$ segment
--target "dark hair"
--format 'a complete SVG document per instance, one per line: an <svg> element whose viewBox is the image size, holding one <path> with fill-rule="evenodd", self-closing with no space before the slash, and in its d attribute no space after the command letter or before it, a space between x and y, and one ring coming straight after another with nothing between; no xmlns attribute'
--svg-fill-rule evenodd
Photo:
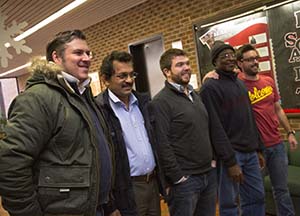
<svg viewBox="0 0 300 216"><path fill-rule="evenodd" d="M113 74L114 73L113 62L114 61L118 61L124 63L133 63L133 60L132 55L127 52L123 51L113 51L103 59L100 69L100 74L103 75L106 80L109 80Z"/></svg>
<svg viewBox="0 0 300 216"><path fill-rule="evenodd" d="M240 61L243 59L243 54L249 51L253 51L252 50L256 52L258 51L250 44L244 44L244 45L238 48L236 54L237 60Z"/></svg>
<svg viewBox="0 0 300 216"><path fill-rule="evenodd" d="M182 51L184 50L173 48L170 49L164 52L160 58L160 67L162 71L166 68L166 69L170 70L171 69L172 61L173 58L179 56L187 56L186 52Z"/></svg>
<svg viewBox="0 0 300 216"><path fill-rule="evenodd" d="M46 57L48 61L53 61L52 54L55 50L57 52L58 56L62 57L64 53L65 49L65 44L70 42L75 39L87 40L86 39L86 38L82 31L78 30L70 30L68 31L61 32L57 34L56 34L54 39L47 44L46 51Z"/></svg>

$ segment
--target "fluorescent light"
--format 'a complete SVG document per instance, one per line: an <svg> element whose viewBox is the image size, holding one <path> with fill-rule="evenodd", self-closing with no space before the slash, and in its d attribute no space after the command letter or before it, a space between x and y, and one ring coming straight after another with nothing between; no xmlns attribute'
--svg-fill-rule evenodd
<svg viewBox="0 0 300 216"><path fill-rule="evenodd" d="M55 13L48 17L47 18L31 28L27 30L26 31L15 38L14 39L15 41L19 41L27 37L33 33L37 31L51 22L68 12L82 4L88 0L76 0L74 1L63 8Z"/></svg>
<svg viewBox="0 0 300 216"><path fill-rule="evenodd" d="M31 63L27 63L23 65L7 71L3 73L0 74L0 77L3 77L8 75L14 72L22 69L27 67L31 65Z"/></svg>
<svg viewBox="0 0 300 216"><path fill-rule="evenodd" d="M269 10L269 9L277 7L294 1L296 0L288 0L286 1L272 5L269 6L265 8L265 10Z"/></svg>
<svg viewBox="0 0 300 216"><path fill-rule="evenodd" d="M218 20L218 21L206 24L199 26L202 28L207 27L218 24L224 22L239 18L250 14L254 13L258 11L264 10L265 8L265 6L263 6L258 8L257 8L253 10L240 14L227 18L220 20Z"/></svg>
<svg viewBox="0 0 300 216"><path fill-rule="evenodd" d="M25 68L31 66L31 62L29 62L25 64L10 70L0 74L0 77L3 77L8 75L12 73ZM42 56L41 59L46 59L46 56Z"/></svg>
<svg viewBox="0 0 300 216"><path fill-rule="evenodd" d="M272 8L276 7L292 2L296 1L294 0L286 0L288 1L284 1L273 5L267 6L263 6L253 10L237 15L232 17L226 18L225 19L210 23L199 26L202 28L207 27L218 24L219 23L225 22L230 20L237 19L237 18L245 16L249 14L257 12L262 10L263 11L268 10Z"/></svg>
<svg viewBox="0 0 300 216"><path fill-rule="evenodd" d="M15 41L19 41L27 37L40 29L56 19L75 8L87 1L88 0L76 0L74 1L55 13L51 15L44 20L24 32L18 36L14 38ZM30 63L26 63L26 64L20 66L5 72L0 74L0 77L6 76L9 75L9 74L27 67L30 66ZM5 47L7 47L7 48L11 46L10 43L5 43Z"/></svg>

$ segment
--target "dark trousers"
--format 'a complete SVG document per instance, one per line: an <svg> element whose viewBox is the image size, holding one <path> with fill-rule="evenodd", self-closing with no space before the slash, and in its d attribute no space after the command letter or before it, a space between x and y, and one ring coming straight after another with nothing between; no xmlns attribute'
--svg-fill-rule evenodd
<svg viewBox="0 0 300 216"><path fill-rule="evenodd" d="M98 208L96 214L96 216L104 216L104 213L102 208Z"/></svg>
<svg viewBox="0 0 300 216"><path fill-rule="evenodd" d="M241 185L235 182L228 176L227 167L224 166L222 162L219 165L219 196L220 216L237 216L241 215L250 216L265 216L264 189L263 182L259 165L258 157L256 152L249 153L237 152L236 150L235 155L238 164L241 168L244 176L244 181Z"/></svg>
<svg viewBox="0 0 300 216"><path fill-rule="evenodd" d="M279 144L265 148L264 153L268 172L271 180L273 193L273 197L275 198L277 213L278 216L293 216L295 215L293 203L291 198L287 184L288 170L288 159L283 142Z"/></svg>
<svg viewBox="0 0 300 216"><path fill-rule="evenodd" d="M214 216L216 211L217 183L217 174L216 169L212 169L212 170L204 174L194 175L189 176L187 180L181 183L171 186L169 193L168 205L171 216Z"/></svg>
<svg viewBox="0 0 300 216"><path fill-rule="evenodd" d="M158 185L156 178L152 178L149 182L143 181L137 181L133 180L133 187L135 199L137 206L138 215L141 216L159 216L161 215L160 206L160 198L159 194Z"/></svg>

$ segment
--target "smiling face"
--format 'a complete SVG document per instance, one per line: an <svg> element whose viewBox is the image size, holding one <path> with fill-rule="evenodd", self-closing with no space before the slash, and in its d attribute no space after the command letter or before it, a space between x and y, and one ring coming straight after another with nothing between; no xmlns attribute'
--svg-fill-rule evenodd
<svg viewBox="0 0 300 216"><path fill-rule="evenodd" d="M133 83L134 85L134 80L136 76L134 71L133 70L133 66L131 62L121 62L114 60L113 63L113 67L114 71L112 75L109 79L105 80L105 82L109 89L122 101L123 101L126 105L129 100L129 97L132 91Z"/></svg>
<svg viewBox="0 0 300 216"><path fill-rule="evenodd" d="M70 74L75 77L81 82L82 82L88 78L88 73L91 62L91 53L88 46L86 41L84 40L79 39L75 39L70 42L65 44L65 49L62 56L59 56L57 52L55 50L52 54L53 59L55 63L61 66L65 72Z"/></svg>
<svg viewBox="0 0 300 216"><path fill-rule="evenodd" d="M226 49L221 52L220 53L216 59L215 64L217 69L219 69L223 71L230 72L231 72L235 69L236 65L236 56L234 51L230 49Z"/></svg>
<svg viewBox="0 0 300 216"><path fill-rule="evenodd" d="M165 68L164 71L164 73L168 81L171 82L179 84L185 86L189 83L191 75L191 70L188 57L184 56L176 56L172 58L172 62L170 70Z"/></svg>
<svg viewBox="0 0 300 216"><path fill-rule="evenodd" d="M238 63L239 66L246 75L255 77L258 73L260 69L259 68L259 56L257 52L258 51L252 50L248 50L250 51L245 52L242 57L243 57Z"/></svg>

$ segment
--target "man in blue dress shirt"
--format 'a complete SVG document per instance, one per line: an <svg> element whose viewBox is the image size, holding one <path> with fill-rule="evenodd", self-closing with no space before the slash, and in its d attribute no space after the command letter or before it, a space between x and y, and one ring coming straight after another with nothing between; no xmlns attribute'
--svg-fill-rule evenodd
<svg viewBox="0 0 300 216"><path fill-rule="evenodd" d="M153 133L151 125L151 118L148 111L148 103L151 99L148 95L137 93L132 89L137 73L133 71L133 67L132 56L126 52L114 51L104 58L100 71L102 77L107 88L104 92L97 96L96 100L103 110L107 121L110 128L115 150L116 166L116 177L113 192L114 197L106 209L106 213L110 214L126 216L160 216L160 208L159 185L161 183L157 181L159 173L154 144Z"/></svg>

